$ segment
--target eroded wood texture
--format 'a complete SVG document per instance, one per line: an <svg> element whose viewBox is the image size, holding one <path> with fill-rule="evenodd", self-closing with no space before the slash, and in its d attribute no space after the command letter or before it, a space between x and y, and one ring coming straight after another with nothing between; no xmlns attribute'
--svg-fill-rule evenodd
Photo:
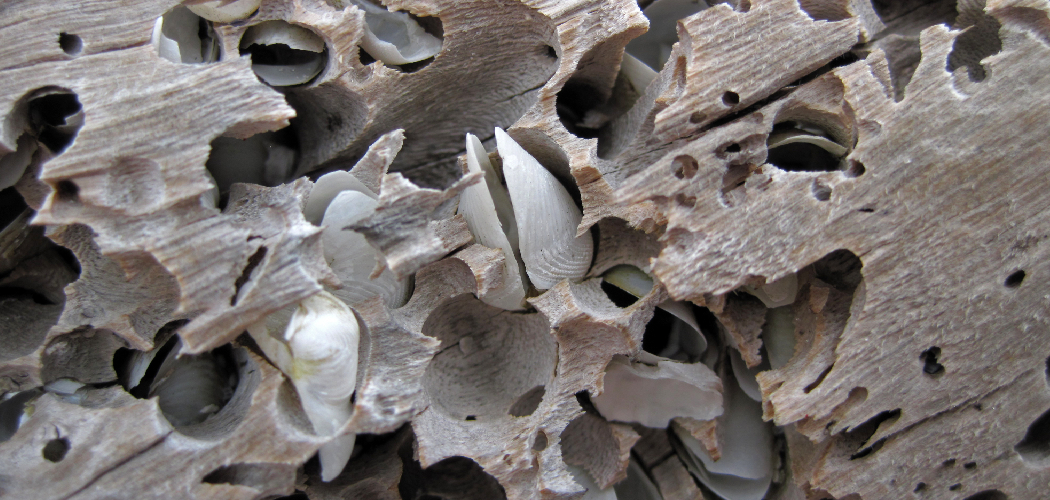
<svg viewBox="0 0 1050 500"><path fill-rule="evenodd" d="M1040 499L1050 490L1050 332L1047 312L1050 221L1050 5L1044 0L937 1L745 0L706 4L678 22L664 67L651 75L624 58L626 44L646 31L649 2L582 0L392 0L371 3L406 12L442 44L437 55L401 66L378 61L361 48L371 25L356 2L337 0L265 0L244 20L191 26L187 33L215 37L217 57L199 64L171 62L151 39L157 19L182 6L178 0L43 2L11 0L0 4L0 176L0 203L0 494L20 498L270 498L298 493L310 498L573 499L645 491L668 500L718 497L684 440L690 437L715 461L736 453L729 404L712 408L710 421L669 415L669 429L607 419L593 402L612 382L604 375L614 356L651 366L675 302L693 317L706 349L659 363L688 363L758 401L774 446L752 453L773 459L765 498L856 499L907 498ZM357 448L339 477L325 483L313 456L335 436L317 436L295 386L244 330L288 318L300 300L341 285L323 251L322 231L358 232L376 254L373 278L388 270L412 290L404 305L373 298L352 304L361 331L352 415L335 434L357 434ZM464 133L476 134L491 151L498 126L563 183L583 217L576 234L596 242L591 269L581 278L529 293L524 311L504 311L482 301L501 289L512 255L477 243L458 207L460 193L483 182L481 173L462 175ZM135 360L169 355L177 335L183 356L224 356L232 371L227 401L196 423L173 425L148 381L159 371ZM322 71L302 86L272 87L255 76L251 51L240 40L254 26L274 20L304 27L324 45ZM294 160L259 184L245 182L218 189L215 160L226 141L264 137L281 138ZM348 227L322 227L302 214L320 174L348 170L376 208ZM653 280L637 294L613 290L603 276L619 266L633 266ZM261 154L277 163L276 145Z"/></svg>

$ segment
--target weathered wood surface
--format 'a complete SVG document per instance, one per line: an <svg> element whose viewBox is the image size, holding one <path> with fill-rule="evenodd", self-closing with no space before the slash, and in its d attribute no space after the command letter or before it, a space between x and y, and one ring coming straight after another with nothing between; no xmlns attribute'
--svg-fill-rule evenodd
<svg viewBox="0 0 1050 500"><path fill-rule="evenodd" d="M1044 0L875 1L857 0L745 0L714 4L679 21L666 64L653 76L630 72L623 47L646 31L649 2L629 0L391 0L374 3L408 12L443 45L435 57L404 65L385 64L361 50L367 16L353 1L267 0L247 20L207 24L220 47L217 61L192 64L165 60L151 40L155 22L181 2L88 0L55 4L9 0L0 4L0 176L14 185L0 192L0 431L0 496L15 498L269 498L298 492L310 498L566 499L632 491L654 491L667 499L718 498L687 438L715 459L736 454L728 403L709 421L678 417L664 430L606 420L591 401L604 391L604 370L617 354L646 366L671 300L689 300L708 349L687 360L758 397L774 447L752 453L772 459L767 498L895 498L1040 499L1050 495L1050 267L1050 127L1050 5ZM290 380L244 331L285 314L304 298L343 286L323 253L321 231L358 231L377 253L375 270L410 280L412 296L397 308L377 298L351 304L362 327L353 415L337 434L357 434L357 449L339 478L325 483L312 456L332 438L317 435ZM481 301L501 288L509 254L477 244L457 206L460 193L483 181L480 174L462 175L464 134L473 133L491 150L499 126L564 184L584 215L577 234L595 238L595 257L585 278L530 292L526 311L503 311ZM174 332L185 355L223 356L234 369L229 400L200 423L174 426L129 370L139 352L162 352ZM263 21L284 21L307 28L324 43L324 69L305 85L272 88L257 78L241 36ZM297 155L292 168L267 186L242 182L218 194L210 160L219 137L241 139L283 129ZM346 169L376 198L375 212L347 228L320 228L302 214L319 175ZM633 266L654 278L652 289L624 302L601 276L620 265ZM829 163L802 154L784 131L841 152ZM775 284L791 283L789 298L774 305Z"/></svg>

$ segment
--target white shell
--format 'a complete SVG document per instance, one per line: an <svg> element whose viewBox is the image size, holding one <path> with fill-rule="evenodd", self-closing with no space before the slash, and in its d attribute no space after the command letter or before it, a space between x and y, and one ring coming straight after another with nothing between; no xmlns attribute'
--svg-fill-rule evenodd
<svg viewBox="0 0 1050 500"><path fill-rule="evenodd" d="M789 306L785 306L768 310L765 323L762 328L762 338L769 360L770 365L773 369L777 369L787 364L793 356L796 344L794 318L794 309Z"/></svg>
<svg viewBox="0 0 1050 500"><path fill-rule="evenodd" d="M772 441L773 437L771 424L762 421L762 406L747 396L734 381L726 380L726 414L717 421L721 427L719 434L723 439L720 460L714 461L698 440L678 426L674 427L675 432L692 456L686 458L687 464L702 483L726 500L761 500L769 487L773 472Z"/></svg>
<svg viewBox="0 0 1050 500"><path fill-rule="evenodd" d="M285 333L291 356L290 377L298 393L305 412L318 435L335 437L319 449L323 481L330 481L340 473L353 451L354 435L335 436L352 415L350 399L355 390L358 358L359 330L358 321L352 310L337 298L324 291L304 300L292 316Z"/></svg>
<svg viewBox="0 0 1050 500"><path fill-rule="evenodd" d="M402 306L407 300L409 289L408 280L397 280L389 269L385 269L376 279L369 278L377 263L377 252L367 241L363 235L346 228L367 218L375 211L378 201L359 191L348 190L340 193L333 199L326 209L320 225L325 229L322 237L325 259L343 285L331 293L351 305L376 296L382 297L386 305L392 309Z"/></svg>
<svg viewBox="0 0 1050 500"><path fill-rule="evenodd" d="M267 21L251 27L245 31L240 43L241 49L256 45L285 45L294 50L300 51L297 55L302 57L285 64L265 64L253 61L252 68L256 75L266 83L273 86L288 86L304 84L310 81L324 69L326 62L324 54L325 42L317 35L308 29L282 21Z"/></svg>
<svg viewBox="0 0 1050 500"><path fill-rule="evenodd" d="M796 274L789 274L777 280L758 287L746 286L743 288L749 293L762 301L767 308L776 308L792 304L795 300L798 288L798 282Z"/></svg>
<svg viewBox="0 0 1050 500"><path fill-rule="evenodd" d="M517 231L513 211L508 193L499 180L480 141L473 134L466 134L466 146L468 173L483 172L485 176L485 182L468 187L461 193L458 212L463 215L474 238L481 245L502 250L505 258L505 280L500 289L482 298L488 304L508 310L523 310L526 288L522 278L524 270L517 255Z"/></svg>
<svg viewBox="0 0 1050 500"><path fill-rule="evenodd" d="M722 384L717 375L706 366L700 363L688 364L665 360L642 352L638 356L639 362L633 362L622 356L615 356L606 368L602 392L590 399L605 419L626 422L636 422L648 427L667 428L670 420L677 417L688 417L700 420L708 420L716 417L722 413Z"/></svg>
<svg viewBox="0 0 1050 500"><path fill-rule="evenodd" d="M572 280L582 278L590 266L593 250L593 242L589 233L576 237L577 229L582 219L582 213L566 190L552 174L522 148L502 129L496 127L495 132L498 151L503 161L503 170L518 228L520 254L530 280L537 290L548 290L564 279Z"/></svg>
<svg viewBox="0 0 1050 500"><path fill-rule="evenodd" d="M402 12L392 12L364 0L352 0L354 4L365 12L366 29L361 44L365 51L376 59L390 65L400 65L420 61L434 56L441 51L443 41L425 32L422 27L407 14Z"/></svg>
<svg viewBox="0 0 1050 500"><path fill-rule="evenodd" d="M338 194L344 191L356 191L367 195L374 200L379 197L353 175L345 171L333 171L318 178L308 197L304 212L304 218L314 224L319 226L328 207Z"/></svg>

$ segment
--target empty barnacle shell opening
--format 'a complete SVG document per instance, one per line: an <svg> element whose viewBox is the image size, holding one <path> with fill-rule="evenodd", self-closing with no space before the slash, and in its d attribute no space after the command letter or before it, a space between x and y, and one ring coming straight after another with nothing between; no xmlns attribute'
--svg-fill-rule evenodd
<svg viewBox="0 0 1050 500"><path fill-rule="evenodd" d="M365 15L365 25L364 36L361 42L362 49L372 58L394 66L416 63L436 56L442 49L442 39L426 31L415 18L404 12L389 11L384 7L376 5L369 0L349 0L341 3L354 5L363 10Z"/></svg>
<svg viewBox="0 0 1050 500"><path fill-rule="evenodd" d="M282 21L270 20L251 26L244 33L239 44L241 55L250 55L253 70L262 81L270 85L278 87L302 85L310 82L322 72L327 65L328 53L324 40L308 28Z"/></svg>
<svg viewBox="0 0 1050 500"><path fill-rule="evenodd" d="M220 58L221 45L210 22L187 8L180 6L173 9L155 21L151 42L156 49L160 57L172 62L190 64L207 63L216 61Z"/></svg>

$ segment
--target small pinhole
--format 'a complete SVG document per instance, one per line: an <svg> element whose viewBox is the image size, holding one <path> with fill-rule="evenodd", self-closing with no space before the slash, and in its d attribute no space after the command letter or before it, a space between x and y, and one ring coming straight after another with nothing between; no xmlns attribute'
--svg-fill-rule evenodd
<svg viewBox="0 0 1050 500"><path fill-rule="evenodd" d="M81 38L77 35L65 33L64 32L59 34L59 45L65 54L72 56L78 56L82 50L83 46Z"/></svg>
<svg viewBox="0 0 1050 500"><path fill-rule="evenodd" d="M874 208L866 207L856 210L859 212L866 213L872 213L876 210Z"/></svg>
<svg viewBox="0 0 1050 500"><path fill-rule="evenodd" d="M942 462L942 466L946 467L946 468L955 466L956 460L954 459L949 459Z"/></svg>
<svg viewBox="0 0 1050 500"><path fill-rule="evenodd" d="M732 143L725 148L725 152L728 153L737 153L741 151L741 147L739 143Z"/></svg>
<svg viewBox="0 0 1050 500"><path fill-rule="evenodd" d="M547 56L553 59L557 59L558 55L557 51L553 46L547 45L546 48L546 52Z"/></svg>
<svg viewBox="0 0 1050 500"><path fill-rule="evenodd" d="M675 176L679 179L692 179L698 171L699 166L697 160L688 155L679 155L672 162L672 167L674 167Z"/></svg>
<svg viewBox="0 0 1050 500"><path fill-rule="evenodd" d="M813 183L811 188L812 194L817 201L825 202L830 200L832 192L832 188L816 179Z"/></svg>
<svg viewBox="0 0 1050 500"><path fill-rule="evenodd" d="M944 373L944 367L938 361L941 351L939 347L934 346L924 351L920 355L920 360L924 363L923 372L928 375L935 377L938 377ZM955 463L953 459L951 463Z"/></svg>
<svg viewBox="0 0 1050 500"><path fill-rule="evenodd" d="M922 482L918 482L920 483L916 484L915 489L913 490L915 493L919 493L925 491L927 487L926 483Z"/></svg>
<svg viewBox="0 0 1050 500"><path fill-rule="evenodd" d="M949 490L952 491L956 491L960 489L961 488L961 484L959 482L948 487Z"/></svg>
<svg viewBox="0 0 1050 500"><path fill-rule="evenodd" d="M1007 288L1016 288L1020 286L1024 280L1026 276L1025 270L1019 270L1012 273L1005 279L1004 284Z"/></svg>
<svg viewBox="0 0 1050 500"><path fill-rule="evenodd" d="M50 440L44 447L42 451L43 458L51 462L57 463L63 460L69 450L70 444L68 439L64 438L56 438Z"/></svg>
<svg viewBox="0 0 1050 500"><path fill-rule="evenodd" d="M70 180L62 180L57 183L55 187L56 193L58 198L63 201L78 201L79 193L79 188L76 183Z"/></svg>
<svg viewBox="0 0 1050 500"><path fill-rule="evenodd" d="M976 462L970 461L972 462L969 462L965 463L963 467L968 470L972 470L975 469L977 465Z"/></svg>
<svg viewBox="0 0 1050 500"><path fill-rule="evenodd" d="M973 405L973 408L978 411L983 411L983 406L981 403L977 403Z"/></svg>
<svg viewBox="0 0 1050 500"><path fill-rule="evenodd" d="M376 62L377 60L362 48L359 51L359 60L362 65L366 66Z"/></svg>
<svg viewBox="0 0 1050 500"><path fill-rule="evenodd" d="M854 160L849 160L849 166L844 172L847 177L858 177L864 175L866 172L866 168L861 162Z"/></svg>
<svg viewBox="0 0 1050 500"><path fill-rule="evenodd" d="M732 91L728 91L723 94L722 99L723 103L727 106L731 107L736 105L740 103L740 98L738 94Z"/></svg>
<svg viewBox="0 0 1050 500"><path fill-rule="evenodd" d="M474 415L468 415L465 417L465 421L476 421L476 416Z"/></svg>
<svg viewBox="0 0 1050 500"><path fill-rule="evenodd" d="M688 196L680 193L675 198L676 203L680 206L687 208L694 208L696 204L696 197L692 196Z"/></svg>

